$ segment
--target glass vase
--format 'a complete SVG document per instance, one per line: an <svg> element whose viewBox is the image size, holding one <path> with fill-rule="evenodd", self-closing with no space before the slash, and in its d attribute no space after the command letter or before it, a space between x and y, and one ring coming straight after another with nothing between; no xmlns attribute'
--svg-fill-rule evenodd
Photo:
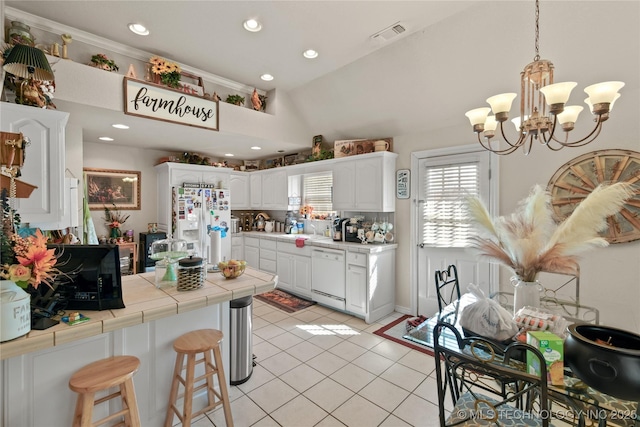
<svg viewBox="0 0 640 427"><path fill-rule="evenodd" d="M511 277L511 283L514 288L514 300L513 309L514 315L523 307L528 306L536 308L540 306L540 295L543 288L538 281L528 282L524 281L518 277Z"/></svg>

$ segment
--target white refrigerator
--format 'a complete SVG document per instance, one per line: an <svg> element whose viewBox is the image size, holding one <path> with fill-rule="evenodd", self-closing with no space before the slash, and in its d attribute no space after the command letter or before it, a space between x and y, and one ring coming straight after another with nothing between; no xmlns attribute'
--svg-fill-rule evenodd
<svg viewBox="0 0 640 427"><path fill-rule="evenodd" d="M201 257L209 264L217 267L218 261L231 259L231 237L229 228L231 221L230 193L228 189L220 189L208 184L190 184L186 183L181 187L174 187L172 196L173 204L173 237L187 241L188 251L195 256Z"/></svg>

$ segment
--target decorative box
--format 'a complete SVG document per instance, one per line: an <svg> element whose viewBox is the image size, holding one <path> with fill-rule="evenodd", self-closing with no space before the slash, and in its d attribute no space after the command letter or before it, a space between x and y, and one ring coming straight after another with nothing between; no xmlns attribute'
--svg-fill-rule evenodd
<svg viewBox="0 0 640 427"><path fill-rule="evenodd" d="M527 343L540 350L546 362L547 368L547 376L549 384L558 385L563 385L564 377L564 341L559 336L547 331L527 331ZM528 372L535 375L539 375L540 371L539 360L531 352L527 352L527 368Z"/></svg>
<svg viewBox="0 0 640 427"><path fill-rule="evenodd" d="M30 295L12 281L6 280L0 280L0 342L8 341L26 334L30 332L31 328L31 320Z"/></svg>

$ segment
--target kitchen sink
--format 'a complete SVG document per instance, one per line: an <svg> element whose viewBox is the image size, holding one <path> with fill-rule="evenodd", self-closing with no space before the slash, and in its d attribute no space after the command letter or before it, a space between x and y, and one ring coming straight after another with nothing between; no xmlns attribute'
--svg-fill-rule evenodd
<svg viewBox="0 0 640 427"><path fill-rule="evenodd" d="M285 235L280 235L279 237L296 240L294 239L298 238L302 238L312 240L330 239L330 237L328 237L321 235L315 234L317 235L309 234L283 234Z"/></svg>

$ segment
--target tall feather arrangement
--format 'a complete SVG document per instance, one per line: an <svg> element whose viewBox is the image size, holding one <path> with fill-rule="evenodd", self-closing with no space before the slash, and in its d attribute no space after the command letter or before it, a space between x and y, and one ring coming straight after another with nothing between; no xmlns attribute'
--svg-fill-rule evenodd
<svg viewBox="0 0 640 427"><path fill-rule="evenodd" d="M570 274L576 274L578 270L577 255L593 248L607 246L608 242L597 234L607 226L606 218L617 213L625 201L635 194L631 184L621 182L610 185L600 185L583 200L568 218L558 225L554 222L550 194L537 185L533 187L528 197L520 202L515 212L508 216L493 218L482 201L478 197L472 196L467 198L467 205L470 216L473 220L477 233L472 239L472 246L480 257L496 261L508 267L523 281L534 282L539 272L546 271Z"/></svg>

